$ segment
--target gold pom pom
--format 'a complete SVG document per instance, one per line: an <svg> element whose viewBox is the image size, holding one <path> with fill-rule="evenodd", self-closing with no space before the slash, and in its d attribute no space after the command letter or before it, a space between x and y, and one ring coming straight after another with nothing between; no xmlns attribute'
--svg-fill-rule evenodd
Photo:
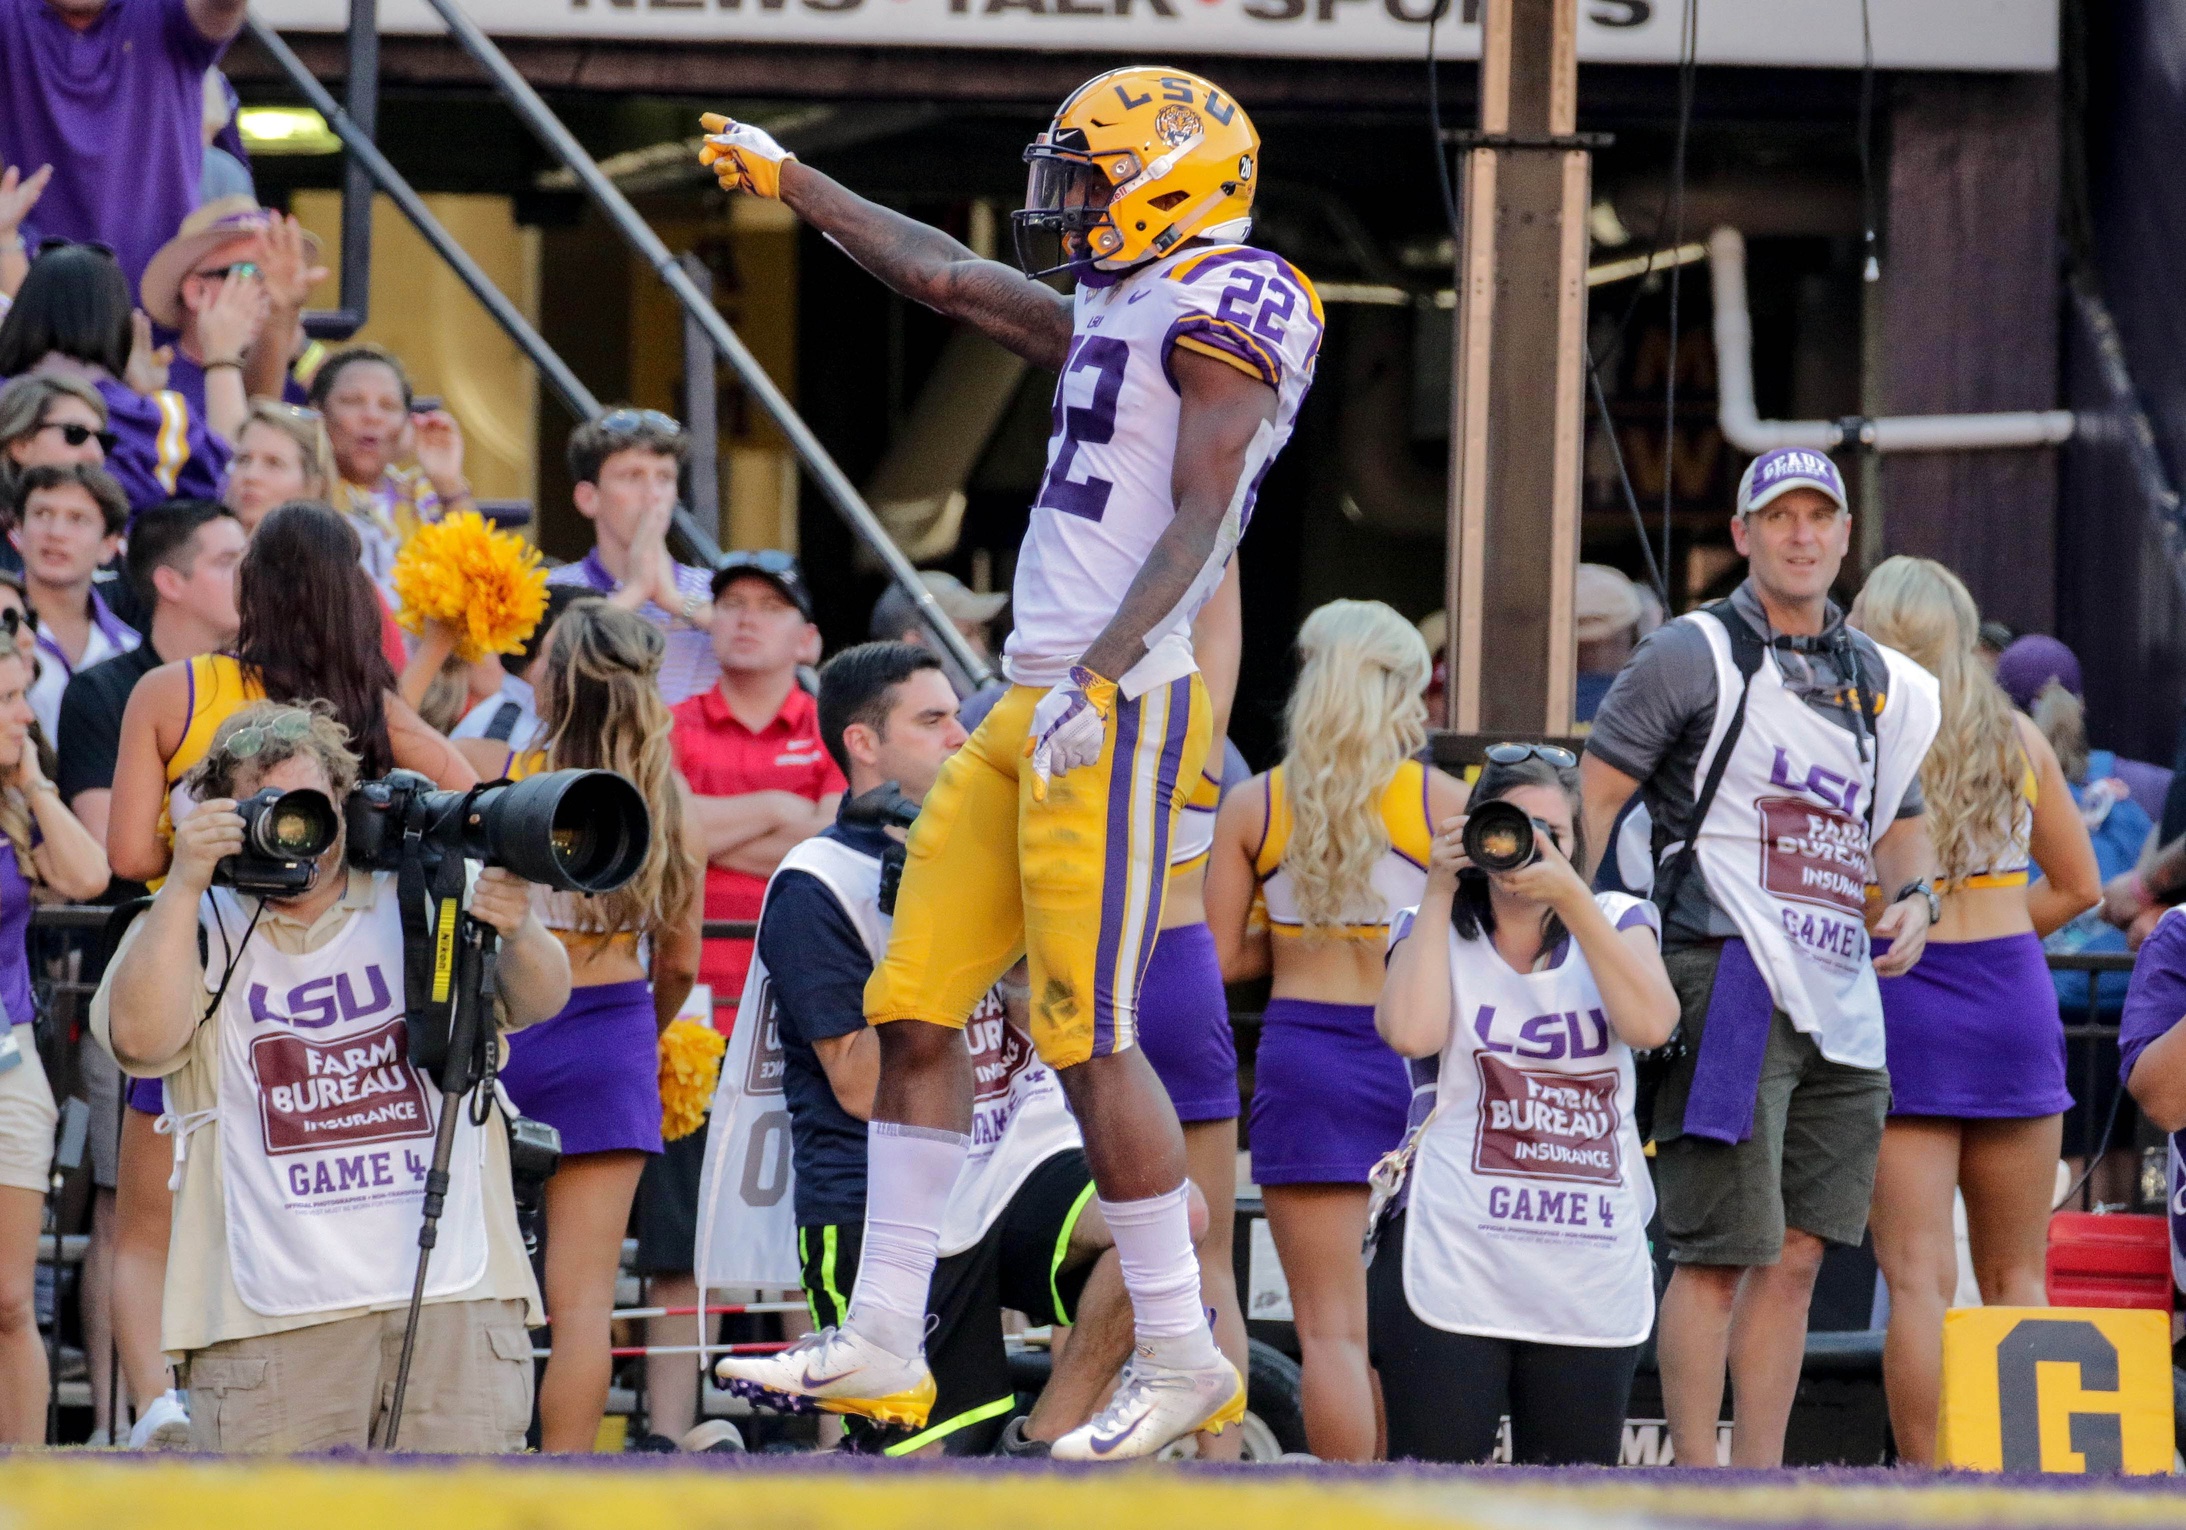
<svg viewBox="0 0 2186 1530"><path fill-rule="evenodd" d="M538 551L516 534L497 530L475 511L460 511L420 528L402 549L390 574L399 603L398 620L406 631L419 633L428 619L441 621L455 631L457 657L473 662L488 653L514 653L533 632L546 607L547 578Z"/></svg>
<svg viewBox="0 0 2186 1530"><path fill-rule="evenodd" d="M711 1105L727 1040L710 1026L685 1018L675 1019L659 1037L659 1086L663 1104L663 1137L669 1141L681 1140L703 1127Z"/></svg>

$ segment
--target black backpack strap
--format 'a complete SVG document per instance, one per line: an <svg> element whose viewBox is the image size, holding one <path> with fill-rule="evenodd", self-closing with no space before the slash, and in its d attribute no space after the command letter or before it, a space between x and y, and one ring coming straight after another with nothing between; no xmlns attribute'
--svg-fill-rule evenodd
<svg viewBox="0 0 2186 1530"><path fill-rule="evenodd" d="M1678 892L1697 859L1697 838L1715 799L1729 761L1743 731L1751 684L1762 662L1764 646L1759 636L1733 611L1727 598L1700 608L1723 627L1729 639L1734 663L1741 677L1740 693L1730 720L1692 809L1685 839L1671 865L1656 879L1654 900L1666 919L1673 909Z"/></svg>
<svg viewBox="0 0 2186 1530"><path fill-rule="evenodd" d="M497 742L508 743L522 714L522 706L515 700L504 700L487 726L483 736Z"/></svg>

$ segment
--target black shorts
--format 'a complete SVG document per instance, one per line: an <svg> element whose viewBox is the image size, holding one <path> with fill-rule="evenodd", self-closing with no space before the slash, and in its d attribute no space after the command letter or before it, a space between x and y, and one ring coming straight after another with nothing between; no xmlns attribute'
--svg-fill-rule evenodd
<svg viewBox="0 0 2186 1530"><path fill-rule="evenodd" d="M647 1156L635 1200L637 1255L634 1269L643 1276L694 1272L698 1198L708 1136L704 1128L683 1138L667 1142L661 1154Z"/></svg>
<svg viewBox="0 0 2186 1530"><path fill-rule="evenodd" d="M862 1450L905 1455L941 1440L947 1456L989 1454L1014 1411L1015 1397L999 1315L1004 1307L1023 1312L1034 1324L1071 1323L1093 1260L1063 1268L1072 1230L1094 1192L1083 1152L1073 1149L1053 1155L1034 1169L977 1245L938 1261L929 1297L930 1331L925 1350L937 1390L927 1428L916 1433L848 1420L850 1436ZM798 1228L802 1281L816 1326L838 1326L846 1316L862 1245L862 1223Z"/></svg>

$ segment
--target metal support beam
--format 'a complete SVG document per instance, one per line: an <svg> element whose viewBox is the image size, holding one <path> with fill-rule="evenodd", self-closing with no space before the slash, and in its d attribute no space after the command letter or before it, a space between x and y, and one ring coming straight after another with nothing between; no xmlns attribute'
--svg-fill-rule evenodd
<svg viewBox="0 0 2186 1530"><path fill-rule="evenodd" d="M682 418L689 446L685 503L694 519L720 537L718 398L714 352L703 330L687 312L683 322L683 391ZM710 304L713 288L712 273L695 253L685 252L678 263Z"/></svg>
<svg viewBox="0 0 2186 1530"><path fill-rule="evenodd" d="M1479 134L1465 138L1462 225L1457 256L1447 598L1450 640L1447 725L1465 734L1565 735L1571 728L1575 681L1574 605L1579 523L1589 155L1576 126L1578 0L1484 0Z"/></svg>
<svg viewBox="0 0 2186 1530"><path fill-rule="evenodd" d="M600 411L599 402L517 308L435 218L421 199L360 127L313 76L273 28L253 15L246 20L253 37L342 140L354 163L360 164L373 185L384 192L532 362L539 374L573 416L581 421L593 419Z"/></svg>
<svg viewBox="0 0 2186 1530"><path fill-rule="evenodd" d="M341 308L306 312L302 318L306 332L317 340L344 340L368 322L374 182L368 169L354 152L344 152L339 267ZM379 82L379 37L376 0L352 0L346 36L345 94L347 115L365 139L375 141Z"/></svg>
<svg viewBox="0 0 2186 1530"><path fill-rule="evenodd" d="M460 47L490 76L499 94L561 163L573 172L591 199L676 298L687 315L736 374L746 391L782 432L828 500L906 594L943 651L980 685L991 677L991 668L973 652L838 465L708 298L702 295L665 245L494 42L451 0L428 0Z"/></svg>

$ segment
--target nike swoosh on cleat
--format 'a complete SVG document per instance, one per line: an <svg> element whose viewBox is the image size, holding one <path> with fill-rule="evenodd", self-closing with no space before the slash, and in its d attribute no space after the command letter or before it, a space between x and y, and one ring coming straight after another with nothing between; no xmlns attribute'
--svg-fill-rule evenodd
<svg viewBox="0 0 2186 1530"><path fill-rule="evenodd" d="M1089 1440L1089 1446L1096 1454L1105 1455L1123 1445L1135 1432L1138 1426L1136 1422L1117 1435L1107 1439L1096 1436Z"/></svg>
<svg viewBox="0 0 2186 1530"><path fill-rule="evenodd" d="M855 1373L857 1367L853 1366L850 1371L840 1372L833 1375L816 1377L807 1366L799 1384L805 1388L812 1389L831 1384Z"/></svg>

